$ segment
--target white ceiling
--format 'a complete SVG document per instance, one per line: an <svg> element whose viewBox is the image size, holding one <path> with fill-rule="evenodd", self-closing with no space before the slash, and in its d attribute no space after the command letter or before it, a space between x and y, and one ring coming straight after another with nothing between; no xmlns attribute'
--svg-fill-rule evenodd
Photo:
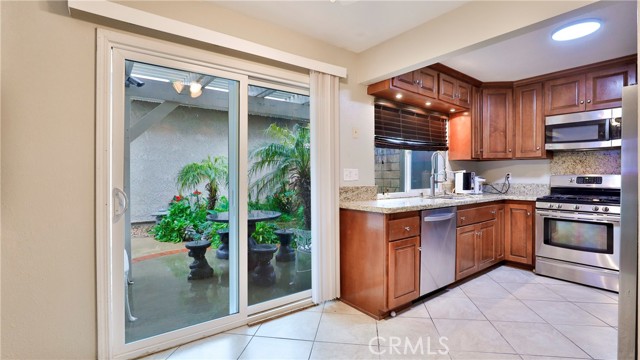
<svg viewBox="0 0 640 360"><path fill-rule="evenodd" d="M444 64L481 81L512 81L636 53L637 47L636 1L603 1L530 27L513 34L507 34L486 44L478 44L471 49L466 49L443 61ZM273 1L269 0L229 1L209 0L218 5L258 19L277 24L344 49L358 53L383 42L456 8L469 1L446 1L338 0L333 3L328 0L296 1ZM585 38L564 43L553 42L550 38L552 31L563 24L585 18L598 18L604 24L599 31Z"/></svg>
<svg viewBox="0 0 640 360"><path fill-rule="evenodd" d="M280 1L263 0L233 1L210 0L216 4L251 17L273 23L344 49L358 53L429 21L462 5L469 1L402 1L338 0L332 3L328 0Z"/></svg>

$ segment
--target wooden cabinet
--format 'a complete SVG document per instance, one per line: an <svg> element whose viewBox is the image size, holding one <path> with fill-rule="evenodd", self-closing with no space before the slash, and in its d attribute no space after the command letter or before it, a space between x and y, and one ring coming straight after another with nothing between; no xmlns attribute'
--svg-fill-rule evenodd
<svg viewBox="0 0 640 360"><path fill-rule="evenodd" d="M514 97L515 119L514 127L515 135L515 151L514 158L541 158L546 157L545 144L545 127L543 111L543 102L542 83L534 83L515 87Z"/></svg>
<svg viewBox="0 0 640 360"><path fill-rule="evenodd" d="M467 108L471 107L472 97L472 89L471 85L443 73L439 73L439 88L438 99Z"/></svg>
<svg viewBox="0 0 640 360"><path fill-rule="evenodd" d="M472 98L470 111L451 114L449 120L449 160L467 160L480 159L481 157L481 117L482 102L480 90L472 86L471 93Z"/></svg>
<svg viewBox="0 0 640 360"><path fill-rule="evenodd" d="M512 110L513 96L513 92L512 88L489 88L482 90L482 138L481 153L483 159L509 159L513 157L513 114Z"/></svg>
<svg viewBox="0 0 640 360"><path fill-rule="evenodd" d="M503 253L502 235L503 231L501 227L503 223L498 212L499 208L504 210L504 206L497 204L492 205L468 206L460 209L457 214L456 249L456 280L462 279L497 263L504 258Z"/></svg>
<svg viewBox="0 0 640 360"><path fill-rule="evenodd" d="M636 83L636 64L628 63L571 75L545 81L545 115L552 115L617 107L621 106L622 87Z"/></svg>
<svg viewBox="0 0 640 360"><path fill-rule="evenodd" d="M533 265L534 243L534 204L527 202L520 202L516 203L508 202L505 205L505 254L504 259L508 261L516 262L528 265Z"/></svg>
<svg viewBox="0 0 640 360"><path fill-rule="evenodd" d="M438 93L438 72L428 68L423 68L421 69L392 78L392 86L432 98L436 98Z"/></svg>
<svg viewBox="0 0 640 360"><path fill-rule="evenodd" d="M419 296L420 238L418 237L412 237L406 239L389 242L388 247L389 260L388 267L388 308L391 309L409 303Z"/></svg>
<svg viewBox="0 0 640 360"><path fill-rule="evenodd" d="M384 214L342 209L340 209L340 262L341 300L377 319L383 318L393 309L407 304L419 297L420 248L420 219L418 211L393 214Z"/></svg>

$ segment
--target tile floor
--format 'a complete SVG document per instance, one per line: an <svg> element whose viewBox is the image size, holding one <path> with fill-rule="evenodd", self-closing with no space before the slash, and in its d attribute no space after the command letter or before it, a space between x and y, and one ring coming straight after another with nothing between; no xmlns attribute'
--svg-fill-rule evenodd
<svg viewBox="0 0 640 360"><path fill-rule="evenodd" d="M338 301L333 301L281 318L250 327L244 327L152 355L146 359L441 359L521 359L528 360L551 359L616 359L618 296L614 293L539 276L527 271L503 266L421 302L393 318L377 321Z"/></svg>

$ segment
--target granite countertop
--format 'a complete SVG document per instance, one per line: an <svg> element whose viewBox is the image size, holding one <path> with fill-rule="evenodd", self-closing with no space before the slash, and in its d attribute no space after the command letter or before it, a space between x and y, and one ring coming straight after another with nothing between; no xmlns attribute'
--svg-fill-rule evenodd
<svg viewBox="0 0 640 360"><path fill-rule="evenodd" d="M493 201L508 200L535 201L538 196L532 195L509 195L487 194L479 195L453 195L452 198L432 198L414 197L385 199L358 201L344 201L340 202L340 208L345 209L382 213L386 214L446 207L472 204L476 204Z"/></svg>

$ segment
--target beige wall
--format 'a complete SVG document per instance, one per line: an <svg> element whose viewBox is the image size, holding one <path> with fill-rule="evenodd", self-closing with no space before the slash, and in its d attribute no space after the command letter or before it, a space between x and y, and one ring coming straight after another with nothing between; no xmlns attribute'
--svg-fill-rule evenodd
<svg viewBox="0 0 640 360"><path fill-rule="evenodd" d="M2 131L0 139L1 187L1 256L2 356L6 358L69 358L90 359L97 354L95 259L95 48L95 24L69 17L65 2L0 1L1 17ZM219 9L198 8L207 4L188 4L165 1L143 4L158 13L173 16L290 52L347 67L351 76L341 83L341 168L359 168L360 180L345 185L373 185L373 108L365 87L357 82L358 56L280 28ZM366 79L385 73L397 65L383 65L377 56L372 62L366 62ZM444 42L463 36L470 42L479 40L468 28L464 33L438 34L438 40ZM517 27L519 16L510 15L509 27ZM357 140L351 134L354 127L360 131ZM557 8L544 1L540 6ZM532 18L521 14L528 22Z"/></svg>

